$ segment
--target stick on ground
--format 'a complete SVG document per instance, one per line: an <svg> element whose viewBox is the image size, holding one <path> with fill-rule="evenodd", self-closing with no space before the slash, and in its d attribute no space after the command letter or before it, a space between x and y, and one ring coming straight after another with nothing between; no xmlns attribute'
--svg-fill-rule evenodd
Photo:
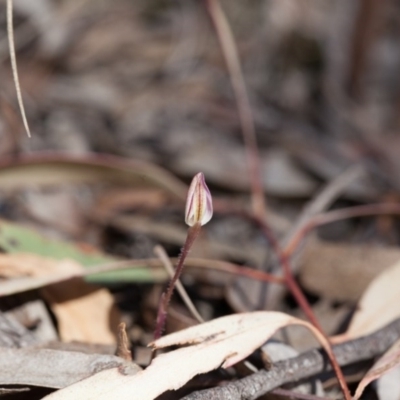
<svg viewBox="0 0 400 400"><path fill-rule="evenodd" d="M247 377L232 382L227 385L195 392L183 398L182 400L254 400L263 395L284 384L298 381L302 379L311 377L322 372L330 371L331 367L326 358L325 354L320 349L313 349L293 358L280 361L274 364L270 370L262 370ZM336 359L342 367L361 361L364 361L383 354L389 347L397 341L400 336L400 318L370 335L332 346Z"/></svg>

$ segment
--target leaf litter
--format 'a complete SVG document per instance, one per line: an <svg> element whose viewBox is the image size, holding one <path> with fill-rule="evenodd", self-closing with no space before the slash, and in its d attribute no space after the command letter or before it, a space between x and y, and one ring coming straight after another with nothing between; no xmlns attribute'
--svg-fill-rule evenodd
<svg viewBox="0 0 400 400"><path fill-rule="evenodd" d="M123 399L153 399L168 390L176 390L197 374L208 372L220 366L227 368L242 360L260 346L279 329L289 325L296 324L302 325L309 329L318 339L326 349L327 344L319 332L310 324L282 313L266 312L258 312L246 314L238 314L224 317L175 333L165 336L150 344L157 349L175 345L191 344L189 346L158 356L149 366L146 370L132 377L125 376L114 369L103 372L58 392L46 397L46 399L95 398L99 399L108 398L111 394Z"/></svg>
<svg viewBox="0 0 400 400"><path fill-rule="evenodd" d="M356 311L346 332L338 338L341 341L362 336L376 330L399 317L400 311L397 306L400 301L400 295L398 289L398 283L400 276L400 263L398 262L387 269L372 281L360 300ZM368 371L359 384L355 393L354 399L358 400L361 396L367 385L400 365L400 340L397 340L390 349L378 359Z"/></svg>
<svg viewBox="0 0 400 400"><path fill-rule="evenodd" d="M127 395L141 386L151 399L170 388L183 387L168 397L198 396L207 385L216 390L241 382L241 365L236 365L221 377L218 366L242 359L254 370L264 371L258 350L269 335L256 323L260 310L273 310L276 326L305 318L284 283L281 263L270 244L270 237L279 239L314 316L332 341L362 340L399 318L396 288L400 279L395 271L400 237L396 217L389 215L335 222L318 229L295 250L290 240L329 209L368 204L379 206L399 203L397 90L398 33L388 28L400 10L391 2L380 5L320 2L304 7L300 3L277 0L245 7L239 2L209 0L203 4L152 1L56 2L45 0L35 3L11 0L1 5L0 30L7 35L6 5L13 5L13 50L10 59L5 40L0 43L3 88L0 97L0 271L0 333L9 346L0 348L9 374L0 374L1 393L7 395L13 384L65 389L50 396L73 396L76 390ZM161 243L174 264L186 237L182 210L190 178L202 170L216 201L215 213L188 257L181 280L197 309L211 321L185 330L194 321L174 295L166 331L183 330L161 338L186 347L164 351L150 363L139 355L151 340L160 293L167 276L152 250ZM101 342L114 349L117 327L123 320L133 356L145 369L137 375L120 375L130 364L105 364L106 371L72 368L77 358L86 359L82 352ZM398 351L396 345L377 354L377 362L367 374L364 361L357 396L375 395L385 400L385 380L397 375ZM273 235L266 238L249 214L251 189L253 197L258 185L267 194L267 223ZM305 357L316 346L314 338L295 327L281 329L275 337L292 345ZM246 161L258 167L256 158L247 157L240 130L255 131L261 176L258 183L247 176ZM47 340L57 336L56 346L78 340L80 351L70 347L57 350L45 365ZM217 329L231 318L249 327L226 337ZM213 30L222 20L225 26L218 42L230 45L229 57L224 58ZM322 379L319 396L330 397L339 386L329 387ZM102 360L104 349L98 346L92 360ZM255 371L244 386L257 387ZM18 60L17 96L11 76L15 74ZM28 141L24 129L28 123L33 135ZM206 371L210 384L195 375ZM26 116L18 118L23 97ZM323 183L328 185L322 196L316 195ZM372 35L366 27L383 26ZM243 120L243 110L255 120ZM24 398L41 398L32 391ZM359 305L347 327L357 300ZM311 211L303 206L311 199ZM15 350L16 342L27 347ZM312 396L312 384L305 395Z"/></svg>

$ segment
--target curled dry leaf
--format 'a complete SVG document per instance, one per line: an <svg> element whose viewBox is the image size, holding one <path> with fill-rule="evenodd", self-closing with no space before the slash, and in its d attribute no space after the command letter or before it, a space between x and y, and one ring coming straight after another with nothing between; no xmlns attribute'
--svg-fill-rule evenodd
<svg viewBox="0 0 400 400"><path fill-rule="evenodd" d="M158 356L147 369L133 376L128 376L116 369L107 370L45 397L46 400L69 400L81 398L88 399L104 400L112 397L121 400L151 400L168 390L175 390L181 387L193 377L198 374L205 373L220 367L226 368L244 359L273 335L280 328L291 325L301 325L309 329L317 338L328 352L327 342L317 330L309 323L279 312L269 312L262 311L253 313L237 314L224 317L165 336L152 343L153 348L157 349L179 344L190 344L192 345Z"/></svg>
<svg viewBox="0 0 400 400"><path fill-rule="evenodd" d="M400 293L399 289L400 275L400 262L398 262L391 267L387 269L375 278L364 293L359 303L356 311L345 334L334 338L335 343L357 338L371 333L400 317L400 310L398 306L400 303ZM355 400L359 399L367 385L380 377L400 364L400 341L397 341L373 366L367 373L358 385L355 395Z"/></svg>
<svg viewBox="0 0 400 400"><path fill-rule="evenodd" d="M336 341L348 340L367 335L381 328L387 324L400 317L400 292L399 288L400 276L400 262L398 262L383 272L376 278L372 282L368 287L358 304L357 310L355 313L345 334L340 336Z"/></svg>
<svg viewBox="0 0 400 400"><path fill-rule="evenodd" d="M379 378L386 373L392 370L400 364L400 339L378 360L362 379L357 388L355 393L354 400L358 400L361 396L366 386L373 381Z"/></svg>

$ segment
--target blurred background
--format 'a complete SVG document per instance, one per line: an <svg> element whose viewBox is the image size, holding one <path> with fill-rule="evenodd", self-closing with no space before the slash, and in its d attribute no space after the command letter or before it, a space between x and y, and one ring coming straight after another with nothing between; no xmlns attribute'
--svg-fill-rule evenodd
<svg viewBox="0 0 400 400"><path fill-rule="evenodd" d="M0 149L2 156L53 150L77 154L102 152L155 163L186 179L203 169L209 182L223 189L245 191L248 185L242 140L235 101L221 51L203 1L154 0L144 1L36 0L14 0L15 40L22 90L33 139L26 138L17 106L7 44L5 2L1 3L0 21L1 35ZM236 40L254 116L262 159L265 190L270 197L308 198L319 183L332 179L347 166L357 162L366 164L378 182L360 191L368 196L377 183L396 190L400 186L398 169L400 86L399 5L397 1L262 0L230 1L221 1Z"/></svg>

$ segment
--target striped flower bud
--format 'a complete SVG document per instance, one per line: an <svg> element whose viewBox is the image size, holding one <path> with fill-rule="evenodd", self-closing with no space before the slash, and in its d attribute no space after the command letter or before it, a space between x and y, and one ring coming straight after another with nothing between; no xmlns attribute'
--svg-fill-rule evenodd
<svg viewBox="0 0 400 400"><path fill-rule="evenodd" d="M186 202L185 221L187 225L192 226L196 224L205 225L212 217L213 211L211 194L205 182L204 174L201 172L195 175L191 183L188 193Z"/></svg>

